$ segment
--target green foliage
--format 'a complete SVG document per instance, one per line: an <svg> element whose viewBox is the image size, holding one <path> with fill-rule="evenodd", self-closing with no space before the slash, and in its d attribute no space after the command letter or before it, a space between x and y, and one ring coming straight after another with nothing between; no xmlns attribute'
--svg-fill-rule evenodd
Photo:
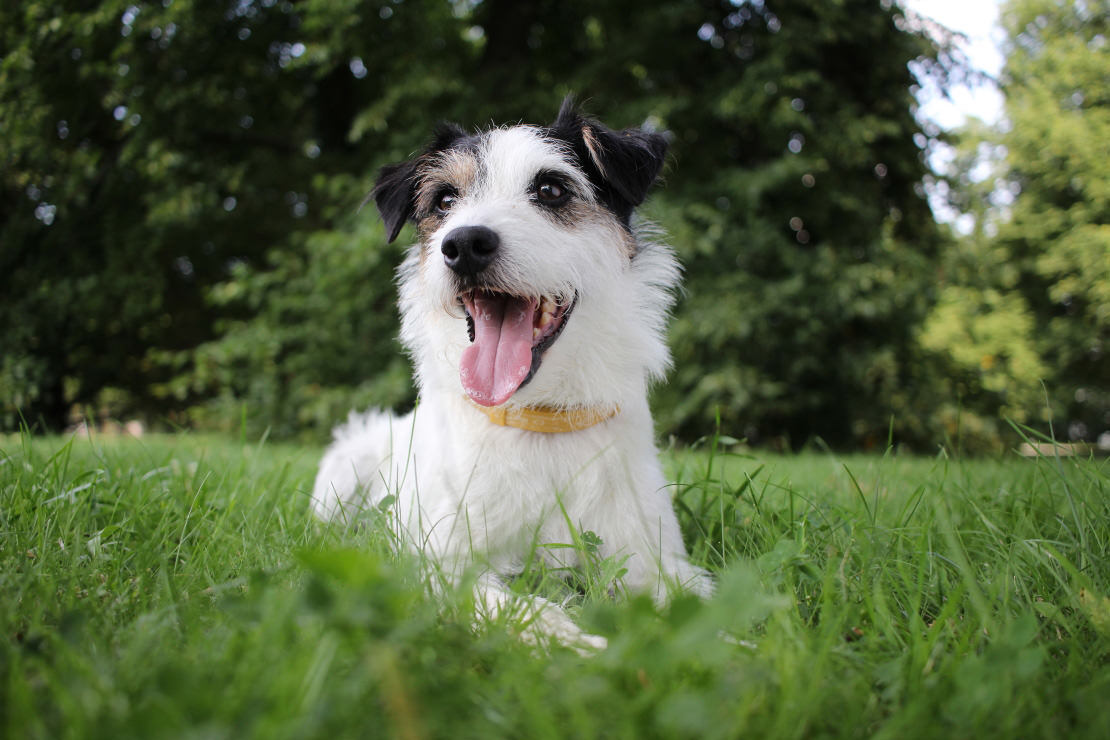
<svg viewBox="0 0 1110 740"><path fill-rule="evenodd" d="M353 211L363 194L353 186L338 194L324 173L364 172L371 150L400 157L407 149L389 152L386 135L350 136L354 115L372 102L381 104L386 85L411 83L423 70L405 62L410 37L451 16L449 5L431 6L421 17L405 13L387 23L375 9L316 2L302 12L291 3L117 2L5 4L0 11L0 126L5 132L0 189L0 342L5 357L0 367L0 425L14 427L19 409L32 421L56 428L65 423L72 404L94 403L105 388L123 389L126 402L115 413L170 413L198 399L157 392L175 373L165 359L215 337L218 318L242 318L207 300L209 290L247 268L265 266L269 251L294 249L314 231L332 227L338 212ZM434 100L436 85L422 82L417 112ZM462 42L431 35L426 39L451 55ZM357 56L366 79L360 85L351 68ZM403 94L392 100L398 110L410 110L410 101ZM399 114L391 123L404 131L412 121Z"/></svg>
<svg viewBox="0 0 1110 740"><path fill-rule="evenodd" d="M943 424L950 435L958 426L974 446L998 446L998 416L1034 422L1046 433L1053 422L1057 434L1075 440L1093 440L1110 427L1110 366L1107 359L1110 312L1110 206L1106 149L1110 134L1110 108L1104 87L1110 63L1105 37L1110 26L1110 5L1104 3L1013 1L1003 7L1007 60L1000 84L1006 97L1006 122L993 128L974 121L956 136L958 156L949 168L950 198L972 230L954 240L944 254L940 300L922 328L921 341L925 362L935 364L933 388Z"/></svg>
<svg viewBox="0 0 1110 740"><path fill-rule="evenodd" d="M19 412L59 427L72 405L118 399L111 410L228 428L243 422L281 434L323 433L343 403L389 405L410 403L385 303L388 270L374 213L356 210L378 166L418 151L436 119L467 124L550 120L564 92L578 92L588 110L614 126L645 125L670 132L672 163L647 215L663 223L687 268L687 283L671 334L678 370L656 399L662 428L692 438L718 414L752 440L797 446L816 436L834 445L875 444L887 437L892 414L899 439L930 446L937 438L915 420L932 414L916 388L935 380L921 375L916 336L931 304L941 238L920 192L929 137L914 120L910 64L943 78L948 56L906 24L897 5L860 0L818 4L790 0L762 3L674 0L668 3L486 0L480 3L106 3L93 10L33 3L0 11L5 52L0 67L0 121L10 133L0 194L2 229L0 332L3 425L14 427Z"/></svg>
<svg viewBox="0 0 1110 740"><path fill-rule="evenodd" d="M19 3L0 10L3 58L0 64L0 124L5 134L0 200L0 341L6 357L4 383L16 382L16 398L29 418L54 427L64 423L71 403L91 402L104 387L123 387L141 407L160 371L149 364L148 348L188 348L211 335L212 314L204 305L204 291L233 261L257 259L276 236L297 227L296 215L285 202L287 193L303 190L304 156L277 132L304 129L305 114L294 107L310 77L275 75L281 59L267 48L268 40L293 34L293 17L278 11L238 18L213 3L138 4L105 2L90 10L85 4ZM11 425L14 404L4 393L4 424ZM235 34L242 27L253 34L241 42Z"/></svg>
<svg viewBox="0 0 1110 740"><path fill-rule="evenodd" d="M190 411L192 421L200 426L233 429L245 423L252 436L265 430L285 439L309 429L318 433L328 429L351 409L370 406L399 407L413 403L411 368L395 340L399 323L395 305L394 266L400 259L400 247L386 245L379 224L363 215L346 230L313 232L299 249L273 252L265 269L255 271L242 264L212 292L213 302L227 313L249 317L220 323L221 338L173 358L187 370L156 391L185 399L204 396L211 399Z"/></svg>
<svg viewBox="0 0 1110 740"><path fill-rule="evenodd" d="M921 426L935 437L960 441L961 450L979 452L1002 449L1007 420L1041 425L1053 417L1044 390L1053 370L1040 353L1035 316L1022 295L1015 290L1018 272L989 232L997 229L992 208L978 210L973 233L950 241L943 253L939 299L922 325L918 335L925 389L918 405L933 404L934 414L924 417ZM970 202L972 211L992 195L986 191ZM980 183L963 183L962 196L971 196ZM994 178L983 179L983 189L994 188ZM971 136L963 144L977 148L977 141Z"/></svg>
<svg viewBox="0 0 1110 740"><path fill-rule="evenodd" d="M776 437L797 445L817 434L836 445L885 438L891 411L909 370L912 330L931 302L932 264L940 241L926 204L916 191L925 170L919 145L927 141L911 115L909 62L933 52L920 37L896 30L896 13L867 3L809 6L786 4L733 29L729 16L718 22L706 53L721 61L720 73L702 84L717 89L709 106L672 104L691 120L663 118L677 132L692 132L698 139L676 153L679 165L669 180L660 211L686 266L688 292L671 333L677 368L662 398L664 425L692 433L710 423L717 408L729 426L760 442Z"/></svg>
<svg viewBox="0 0 1110 740"><path fill-rule="evenodd" d="M395 553L381 511L369 512L349 529L312 522L306 500L318 451L301 447L236 444L220 438L148 437L140 441L0 438L0 635L0 724L10 737L662 737L1104 737L1110 732L1107 600L1110 588L1110 536L1106 465L1096 461L1007 458L1003 461L812 456L743 458L690 450L668 454L682 523L695 557L718 573L718 594L706 603L682 597L660 612L645 598L611 598L603 585L570 594L569 607L583 627L608 636L610 648L587 659L559 646L533 650L514 637L520 619L475 620L467 590L428 584L424 565L409 553ZM568 594L561 581L524 575L553 598Z"/></svg>
<svg viewBox="0 0 1110 740"><path fill-rule="evenodd" d="M944 358L943 372L938 373L938 397L960 400L967 404L967 409L953 408L952 402L942 408L938 417L950 439L962 432L967 441L970 422L978 426L971 435L977 443L965 449L996 442L1001 435L995 419L1005 418L1023 423L1040 419L1044 406L1043 379L1050 375L1033 343L1034 319L1019 296L989 288L973 288L960 285L948 285L943 288L940 299L923 326L920 338L922 348Z"/></svg>
<svg viewBox="0 0 1110 740"><path fill-rule="evenodd" d="M1016 0L1006 7L1002 20L1010 40L1003 79L1009 128L998 139L1007 149L1008 176L1021 190L998 234L999 241L1020 272L1017 289L1034 311L1038 349L1054 369L1052 390L1063 417L1073 422L1075 436L1083 437L1110 428L1110 162L1110 94L1105 83L1110 69L1110 3L1065 3Z"/></svg>
<svg viewBox="0 0 1110 740"><path fill-rule="evenodd" d="M687 291L671 333L678 369L657 399L664 429L694 435L717 411L751 437L799 443L819 434L838 443L885 438L892 404L909 405L897 397L911 360L913 329L930 302L931 268L938 239L926 205L914 189L925 171L915 134L922 136L911 114L909 62L931 52L923 39L895 28L896 13L863 2L823 8L786 4L771 9L682 2L646 7L639 3L514 5L487 1L463 19L484 30L474 53L452 74L457 94L440 115L472 126L495 120L547 121L556 106L550 87L580 92L594 112L613 125L648 124L671 132L674 164L649 213L668 230L687 268ZM410 151L419 147L429 128L407 130ZM355 120L353 133L378 114L374 106ZM360 346L383 354L394 349L380 344ZM365 377L353 373L344 384L359 385Z"/></svg>

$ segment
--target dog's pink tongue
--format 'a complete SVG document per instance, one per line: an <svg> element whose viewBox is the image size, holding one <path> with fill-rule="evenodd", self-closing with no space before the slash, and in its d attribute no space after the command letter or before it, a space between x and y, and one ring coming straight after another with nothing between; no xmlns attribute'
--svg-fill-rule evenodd
<svg viewBox="0 0 1110 740"><path fill-rule="evenodd" d="M525 299L500 295L493 296L476 294L470 307L475 327L474 343L463 351L460 366L460 375L463 388L473 401L484 406L497 406L508 400L528 375L532 360L532 338L535 303Z"/></svg>

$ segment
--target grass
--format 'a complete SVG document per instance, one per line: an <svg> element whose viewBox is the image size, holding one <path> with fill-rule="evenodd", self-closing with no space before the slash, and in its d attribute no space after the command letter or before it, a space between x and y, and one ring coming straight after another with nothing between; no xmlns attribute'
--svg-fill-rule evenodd
<svg viewBox="0 0 1110 740"><path fill-rule="evenodd" d="M947 457L732 456L705 450L667 452L682 523L695 558L719 574L719 595L706 603L682 597L660 613L645 598L609 597L608 583L620 564L597 560L568 582L535 563L518 584L564 601L586 629L609 636L610 648L591 658L557 647L537 651L514 637L512 623L474 625L466 592L432 598L414 556L393 554L380 511L347 528L321 525L309 517L306 497L320 450L183 435L135 440L0 438L0 734L9 738L682 737L1110 737L1110 461L1053 459L952 460ZM597 545L586 531L575 545L588 554Z"/></svg>

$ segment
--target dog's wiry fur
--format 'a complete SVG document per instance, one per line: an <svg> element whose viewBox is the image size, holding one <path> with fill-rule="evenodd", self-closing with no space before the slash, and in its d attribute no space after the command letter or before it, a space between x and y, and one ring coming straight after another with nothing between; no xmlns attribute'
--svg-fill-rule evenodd
<svg viewBox="0 0 1110 740"><path fill-rule="evenodd" d="M580 115L568 99L552 127L512 126L471 135L452 125L441 128L426 151L409 161L383 168L373 194L392 241L406 221L415 222L420 237L399 269L401 337L414 362L420 400L416 411L400 418L382 413L352 414L323 458L313 493L313 509L323 518L345 516L394 494L397 519L407 538L452 576L476 564L485 569L478 586L479 605L497 613L519 602L506 591L500 578L516 573L537 542L546 558L563 565L576 565L574 548L542 549L542 545L573 541L568 524L601 537L601 555L625 558L623 586L665 600L669 589L685 588L704 595L712 589L707 575L688 561L654 445L647 390L670 364L663 331L680 271L671 251L631 220L659 173L666 147L663 136L634 129L616 132ZM501 377L507 358L487 367L485 380L465 380L481 363L463 358L472 338L468 333L468 314L479 312L474 295L510 294L524 313L545 299L558 306L554 341L535 350L540 360L520 368L531 372L518 387ZM596 426L567 433L543 433L496 425L476 406L503 402L483 393L488 386L501 395L506 382L514 389L503 403L507 407L616 411ZM580 646L600 646L603 640L580 632L560 608L536 598L528 602L536 613L529 629ZM489 263L472 270L450 265L460 227L485 227L497 238ZM542 191L564 197L558 205L542 202ZM479 336L503 357L510 352Z"/></svg>

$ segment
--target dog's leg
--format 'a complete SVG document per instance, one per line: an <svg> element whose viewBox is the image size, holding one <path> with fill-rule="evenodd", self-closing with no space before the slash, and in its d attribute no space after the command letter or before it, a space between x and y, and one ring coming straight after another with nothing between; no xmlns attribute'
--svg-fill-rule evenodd
<svg viewBox="0 0 1110 740"><path fill-rule="evenodd" d="M715 592L715 583L711 575L702 568L690 563L686 554L682 552L663 556L660 560L659 567L659 581L656 594L657 601L665 601L670 591L674 590L693 594L702 598L709 598Z"/></svg>
<svg viewBox="0 0 1110 740"><path fill-rule="evenodd" d="M703 569L690 563L670 496L661 471L657 465L641 468L639 478L631 473L623 480L631 484L623 489L627 495L610 497L601 501L591 517L592 521L604 523L599 529L605 556L626 557L624 585L631 592L649 593L662 606L674 592L691 593L704 598L711 596L714 590L713 578ZM615 484L610 490L619 490Z"/></svg>
<svg viewBox="0 0 1110 740"><path fill-rule="evenodd" d="M630 552L635 553L624 562L627 569L622 583L629 592L650 594L660 607L667 603L673 595L686 592L706 599L714 594L715 586L712 576L705 570L691 563L683 549L669 549L661 537L650 543L644 538L638 537L631 543L623 546L620 541L612 542L612 552L618 556Z"/></svg>
<svg viewBox="0 0 1110 740"><path fill-rule="evenodd" d="M506 616L522 626L520 637L526 643L542 647L552 639L584 655L588 655L608 647L606 638L588 633L579 628L559 606L539 596L523 596L513 593L491 572L480 577L475 586L476 609L482 617L493 621Z"/></svg>

